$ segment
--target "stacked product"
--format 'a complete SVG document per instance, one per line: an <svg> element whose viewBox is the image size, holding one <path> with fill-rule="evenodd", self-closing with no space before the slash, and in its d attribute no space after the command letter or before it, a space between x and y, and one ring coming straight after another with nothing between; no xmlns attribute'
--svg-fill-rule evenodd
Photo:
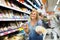
<svg viewBox="0 0 60 40"><path fill-rule="evenodd" d="M11 2L8 0L0 0L0 3L5 6L15 8L19 10L21 9L17 6L18 5L13 4L12 0Z"/></svg>
<svg viewBox="0 0 60 40"><path fill-rule="evenodd" d="M0 5L2 5L9 8L14 9L19 11L24 11L22 12L30 11L26 8L22 8L15 4L14 4L12 0L8 1L10 0L0 0ZM20 0L18 1L21 2ZM24 10L22 10L22 9L23 9Z"/></svg>
<svg viewBox="0 0 60 40"><path fill-rule="evenodd" d="M13 23L7 23L5 24L4 22L3 26L1 23L0 28L0 33L3 32L15 29L19 28L21 25L19 25L23 22L16 22L18 23L15 22ZM7 25L6 26L6 24L7 24ZM17 26L17 24L18 24L18 25Z"/></svg>
<svg viewBox="0 0 60 40"><path fill-rule="evenodd" d="M16 35L19 33L15 34L15 33L12 35L7 35L0 38L0 40L24 40L24 36L22 34L20 35Z"/></svg>
<svg viewBox="0 0 60 40"><path fill-rule="evenodd" d="M18 2L23 3L25 1L23 0L17 0Z"/></svg>
<svg viewBox="0 0 60 40"><path fill-rule="evenodd" d="M25 18L23 14L21 13L22 14L15 12L11 11L13 10L7 10L9 11L5 10L2 10L4 11L0 10L0 18L3 19L25 19L23 18L28 19L26 18ZM25 16L29 17L26 15L25 15Z"/></svg>

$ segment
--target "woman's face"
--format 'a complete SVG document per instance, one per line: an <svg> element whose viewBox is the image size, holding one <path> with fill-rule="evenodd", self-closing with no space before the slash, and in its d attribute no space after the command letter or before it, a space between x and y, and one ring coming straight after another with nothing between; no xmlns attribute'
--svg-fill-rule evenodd
<svg viewBox="0 0 60 40"><path fill-rule="evenodd" d="M32 12L30 15L31 19L36 19L37 16L37 12Z"/></svg>

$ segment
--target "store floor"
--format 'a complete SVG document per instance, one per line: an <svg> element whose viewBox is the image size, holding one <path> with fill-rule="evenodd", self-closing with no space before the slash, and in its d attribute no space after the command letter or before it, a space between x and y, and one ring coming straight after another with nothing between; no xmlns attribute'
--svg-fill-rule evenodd
<svg viewBox="0 0 60 40"><path fill-rule="evenodd" d="M50 36L51 35L47 36L45 40L54 40L50 38L52 37ZM60 38L58 39L59 40L60 40Z"/></svg>
<svg viewBox="0 0 60 40"><path fill-rule="evenodd" d="M53 40L53 39L51 39L51 35L48 35L46 36L45 40ZM59 39L56 40L60 40L60 36ZM60 30L59 30L60 31ZM59 33L60 33L60 32Z"/></svg>

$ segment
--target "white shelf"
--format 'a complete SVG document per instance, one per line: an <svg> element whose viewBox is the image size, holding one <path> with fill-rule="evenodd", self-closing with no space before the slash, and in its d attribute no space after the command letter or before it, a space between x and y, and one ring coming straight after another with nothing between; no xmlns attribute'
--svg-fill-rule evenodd
<svg viewBox="0 0 60 40"><path fill-rule="evenodd" d="M40 9L35 5L31 2L31 1L27 0L31 5L37 9ZM39 4L38 4L39 6L41 5ZM38 0L37 1L38 3Z"/></svg>
<svg viewBox="0 0 60 40"><path fill-rule="evenodd" d="M40 7L41 5L38 0L35 1L37 2Z"/></svg>
<svg viewBox="0 0 60 40"><path fill-rule="evenodd" d="M20 30L17 30L21 27L17 27L17 28L10 30L6 30L5 32L1 32L0 35L1 36L7 35L13 33ZM22 23L20 26L23 25Z"/></svg>
<svg viewBox="0 0 60 40"><path fill-rule="evenodd" d="M24 24L22 23L21 22L20 27L14 28L16 29L7 30L4 32L0 32L0 36L8 35L9 34L13 33L20 30L17 30Z"/></svg>
<svg viewBox="0 0 60 40"><path fill-rule="evenodd" d="M0 21L28 21L28 19L0 19Z"/></svg>
<svg viewBox="0 0 60 40"><path fill-rule="evenodd" d="M29 14L28 12L25 12L20 9L17 9L12 7L6 6L2 4L0 4L0 6L10 9L21 12Z"/></svg>
<svg viewBox="0 0 60 40"><path fill-rule="evenodd" d="M0 36L8 35L9 34L13 33L20 30L17 30L21 27L17 27L17 28L11 30L7 30L4 32L0 32ZM19 25L22 26L24 24Z"/></svg>
<svg viewBox="0 0 60 40"><path fill-rule="evenodd" d="M20 3L22 4L31 9L32 9L32 6L28 5L25 1L24 3Z"/></svg>
<svg viewBox="0 0 60 40"><path fill-rule="evenodd" d="M31 1L27 0L32 6L36 8L35 6Z"/></svg>
<svg viewBox="0 0 60 40"><path fill-rule="evenodd" d="M32 6L28 5L26 2L22 2L24 3L20 3L22 4L31 9L32 9ZM16 0L18 1L20 0Z"/></svg>
<svg viewBox="0 0 60 40"><path fill-rule="evenodd" d="M9 35L7 34L13 33L19 30L16 29L14 29L12 30L0 33L0 36Z"/></svg>

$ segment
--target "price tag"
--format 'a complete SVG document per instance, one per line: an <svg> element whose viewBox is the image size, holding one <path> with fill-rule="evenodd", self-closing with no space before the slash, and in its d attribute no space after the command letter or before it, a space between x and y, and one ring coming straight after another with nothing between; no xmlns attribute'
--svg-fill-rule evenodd
<svg viewBox="0 0 60 40"><path fill-rule="evenodd" d="M4 32L5 35L9 33L8 32Z"/></svg>

